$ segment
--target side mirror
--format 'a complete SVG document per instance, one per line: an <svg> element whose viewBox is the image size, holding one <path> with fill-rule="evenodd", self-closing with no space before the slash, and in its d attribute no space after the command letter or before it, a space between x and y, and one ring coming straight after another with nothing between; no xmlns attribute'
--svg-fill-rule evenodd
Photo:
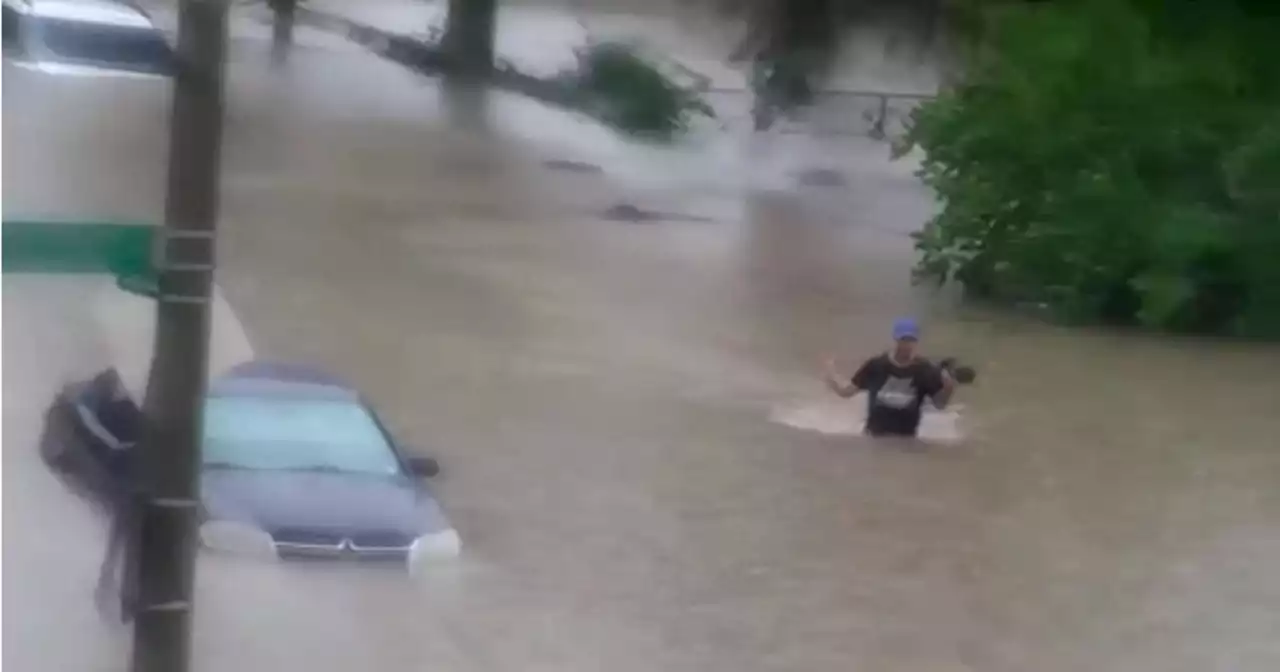
<svg viewBox="0 0 1280 672"><path fill-rule="evenodd" d="M438 461L433 458L414 456L406 459L406 464L410 473L422 478L431 478L439 474L440 468Z"/></svg>

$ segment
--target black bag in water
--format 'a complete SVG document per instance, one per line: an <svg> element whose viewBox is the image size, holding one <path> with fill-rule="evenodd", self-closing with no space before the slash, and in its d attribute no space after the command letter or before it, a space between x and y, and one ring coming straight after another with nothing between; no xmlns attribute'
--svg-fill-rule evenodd
<svg viewBox="0 0 1280 672"><path fill-rule="evenodd" d="M976 369L970 366L960 364L956 358L952 357L948 357L941 360L938 364L939 368L949 372L956 381L958 383L966 385L974 383L976 379Z"/></svg>

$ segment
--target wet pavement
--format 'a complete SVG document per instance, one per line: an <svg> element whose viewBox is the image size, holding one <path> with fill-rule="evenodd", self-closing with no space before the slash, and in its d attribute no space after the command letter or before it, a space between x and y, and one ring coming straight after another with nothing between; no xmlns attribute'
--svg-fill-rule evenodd
<svg viewBox="0 0 1280 672"><path fill-rule="evenodd" d="M434 84L341 46L300 50L285 71L266 71L266 44L237 41L230 70L219 281L261 355L321 364L361 385L404 441L443 460L438 493L465 542L462 559L415 583L395 573L334 566L273 566L204 558L198 598L197 669L354 670L863 670L896 672L1262 671L1280 668L1280 474L1279 353L1275 348L1060 329L964 309L909 286L910 233L933 209L928 194L872 141L707 135L678 150L631 146L589 123L497 93L482 117L446 105ZM58 384L101 359L85 316L90 279L4 278L4 662L15 670L123 670L128 631L99 622L90 603L102 542L102 521L43 471L33 451L40 410ZM44 82L4 73L5 214L65 214L157 219L162 203L167 93L152 83ZM980 367L979 385L963 391L960 417L934 418L938 441L923 445L874 445L855 435L859 402L831 403L815 376L823 356L833 351L853 360L882 346L889 319L907 311L924 315L930 352L958 355ZM600 215L621 201L711 221L610 222ZM798 172L816 168L842 172L846 186L797 187ZM545 160L590 162L602 172L548 170Z"/></svg>

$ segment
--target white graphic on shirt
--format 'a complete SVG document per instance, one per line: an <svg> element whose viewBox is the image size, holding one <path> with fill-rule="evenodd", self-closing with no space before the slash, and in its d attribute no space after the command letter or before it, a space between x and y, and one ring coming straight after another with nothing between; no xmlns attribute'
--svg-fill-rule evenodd
<svg viewBox="0 0 1280 672"><path fill-rule="evenodd" d="M912 377L900 377L890 376L876 394L876 404L882 406L895 409L906 409L914 407L917 403L918 393Z"/></svg>

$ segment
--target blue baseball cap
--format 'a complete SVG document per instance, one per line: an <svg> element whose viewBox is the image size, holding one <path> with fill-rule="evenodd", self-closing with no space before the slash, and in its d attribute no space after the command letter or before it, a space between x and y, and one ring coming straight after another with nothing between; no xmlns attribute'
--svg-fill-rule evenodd
<svg viewBox="0 0 1280 672"><path fill-rule="evenodd" d="M893 324L893 339L896 341L906 339L919 340L920 332L919 326L915 320L911 318L898 318Z"/></svg>

